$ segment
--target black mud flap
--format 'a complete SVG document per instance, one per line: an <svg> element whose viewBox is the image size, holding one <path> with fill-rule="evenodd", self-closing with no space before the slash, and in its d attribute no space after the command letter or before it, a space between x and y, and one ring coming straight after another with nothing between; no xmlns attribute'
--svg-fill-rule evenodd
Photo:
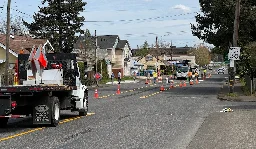
<svg viewBox="0 0 256 149"><path fill-rule="evenodd" d="M10 114L11 110L11 97L9 96L0 96L0 114L1 116Z"/></svg>
<svg viewBox="0 0 256 149"><path fill-rule="evenodd" d="M42 98L45 98L41 100L41 102L36 104L33 109L33 124L38 125L38 124L42 125L46 125L51 124L51 119L52 114L51 105L48 99L49 97L47 96Z"/></svg>

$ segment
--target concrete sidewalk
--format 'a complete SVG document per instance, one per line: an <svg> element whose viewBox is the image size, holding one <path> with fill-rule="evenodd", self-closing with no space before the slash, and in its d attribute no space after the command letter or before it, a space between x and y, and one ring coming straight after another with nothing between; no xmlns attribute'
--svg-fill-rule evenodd
<svg viewBox="0 0 256 149"><path fill-rule="evenodd" d="M221 112L217 111L213 112L207 116L199 129L187 148L190 149L206 149L204 148L211 149L231 149L252 148L256 148L256 131L254 131L256 128L256 103L253 102L256 101L255 96L245 96L241 88L242 84L238 82L234 85L234 90L238 97L228 97L226 96L229 92L228 84L224 83L218 97L221 100L226 100L219 103L225 107L231 108L234 112ZM219 110L219 107L215 108ZM232 101L234 102L227 102Z"/></svg>
<svg viewBox="0 0 256 149"><path fill-rule="evenodd" d="M207 117L197 132L195 136L187 148L190 149L232 149L240 149L245 148L247 149L252 148L256 148L256 141L255 143L256 135L256 131L254 131L256 128L256 110L242 110L234 109L234 112L222 113L214 113ZM253 108L256 109L256 107Z"/></svg>
<svg viewBox="0 0 256 149"><path fill-rule="evenodd" d="M256 102L256 97L254 95L250 96L247 96L243 93L242 88L242 84L239 82L237 82L234 87L234 93L238 96L234 97L228 96L229 91L229 87L227 83L224 83L220 92L218 95L218 99L222 100L233 101L239 101L252 102Z"/></svg>

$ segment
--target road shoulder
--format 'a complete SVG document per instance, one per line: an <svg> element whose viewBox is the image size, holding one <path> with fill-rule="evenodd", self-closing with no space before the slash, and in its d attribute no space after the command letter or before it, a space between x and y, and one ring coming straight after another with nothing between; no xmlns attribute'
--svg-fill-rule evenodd
<svg viewBox="0 0 256 149"><path fill-rule="evenodd" d="M220 100L232 101L241 102L256 102L256 97L254 95L250 96L247 96L243 93L242 88L242 84L240 83L236 83L234 87L234 91L235 91L233 95L235 96L228 96L229 92L229 88L227 83L223 83L223 84L219 93L218 94L217 98Z"/></svg>
<svg viewBox="0 0 256 149"><path fill-rule="evenodd" d="M256 125L255 114L256 110L235 110L234 112L222 113L215 112L209 115L205 120L190 143L187 149L202 149L209 148L207 149L214 148L251 148L256 146L256 142L254 141L256 138L256 131L255 133Z"/></svg>

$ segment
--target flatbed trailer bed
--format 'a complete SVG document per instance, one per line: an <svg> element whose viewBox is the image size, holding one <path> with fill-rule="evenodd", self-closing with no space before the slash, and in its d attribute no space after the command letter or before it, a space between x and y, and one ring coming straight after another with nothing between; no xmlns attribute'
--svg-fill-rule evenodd
<svg viewBox="0 0 256 149"><path fill-rule="evenodd" d="M51 91L68 91L75 90L78 88L75 86L59 85L51 84L53 85L49 84L43 85L44 84L40 85L34 85L30 86L18 85L2 87L0 87L0 93L9 93L26 92L34 92Z"/></svg>
<svg viewBox="0 0 256 149"><path fill-rule="evenodd" d="M76 58L76 54L72 53L50 53L46 54L42 51L42 47L39 47L36 52L32 49L31 54L18 54L17 75L18 80L16 85L4 86L0 87L0 127L6 126L9 118L22 118L31 114L33 120L33 124L39 124L57 126L60 119L60 110L66 110L77 111L80 116L86 116L88 109L88 88L81 83L79 67ZM39 63L37 55L41 53L47 60L47 66L43 67Z"/></svg>

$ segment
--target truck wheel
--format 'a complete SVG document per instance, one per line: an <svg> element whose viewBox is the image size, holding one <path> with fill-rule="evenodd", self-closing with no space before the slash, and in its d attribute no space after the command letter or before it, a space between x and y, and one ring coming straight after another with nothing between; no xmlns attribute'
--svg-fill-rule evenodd
<svg viewBox="0 0 256 149"><path fill-rule="evenodd" d="M50 99L49 99L51 103L52 111L51 125L54 127L58 126L60 118L60 106L59 99L57 97L53 96L54 97L50 97Z"/></svg>
<svg viewBox="0 0 256 149"><path fill-rule="evenodd" d="M7 127L8 119L10 118L0 118L0 128L4 128Z"/></svg>
<svg viewBox="0 0 256 149"><path fill-rule="evenodd" d="M81 109L83 110L79 111L79 116L86 116L88 111L88 94L85 94L84 97L84 101L86 98L86 109Z"/></svg>

